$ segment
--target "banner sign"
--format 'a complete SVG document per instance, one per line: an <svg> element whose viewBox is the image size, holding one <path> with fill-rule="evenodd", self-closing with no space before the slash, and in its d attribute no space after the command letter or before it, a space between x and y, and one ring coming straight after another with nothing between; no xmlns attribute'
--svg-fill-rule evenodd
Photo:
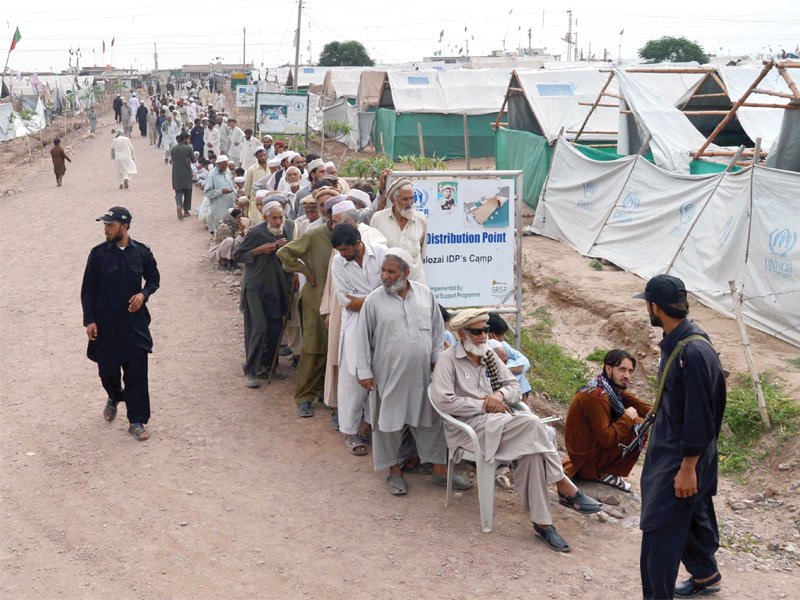
<svg viewBox="0 0 800 600"><path fill-rule="evenodd" d="M308 111L308 96L266 93L258 93L257 97L256 116L257 126L260 134L306 134Z"/></svg>
<svg viewBox="0 0 800 600"><path fill-rule="evenodd" d="M436 177L414 178L414 208L427 216L427 247L423 261L428 285L443 306L454 308L477 306L514 305L515 301L516 224L517 182L516 178L461 178L438 173Z"/></svg>
<svg viewBox="0 0 800 600"><path fill-rule="evenodd" d="M236 88L236 107L252 108L255 107L255 102L257 89L257 85L238 85Z"/></svg>

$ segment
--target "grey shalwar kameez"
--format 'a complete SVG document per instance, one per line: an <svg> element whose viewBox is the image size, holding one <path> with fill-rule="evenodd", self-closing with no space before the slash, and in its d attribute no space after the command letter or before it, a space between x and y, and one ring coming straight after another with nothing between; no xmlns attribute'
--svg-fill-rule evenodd
<svg viewBox="0 0 800 600"><path fill-rule="evenodd" d="M431 379L431 365L436 363L443 344L444 326L440 311L432 292L424 285L409 280L409 288L405 298L387 291L383 285L369 294L363 304L358 322L358 347L356 363L356 374L359 380L374 379L374 387L368 398L373 426L373 460L375 470L386 469L399 463L398 455L402 439L402 428L408 425L416 441L420 461L443 465L447 459L447 449L441 420L428 401L427 389Z"/></svg>
<svg viewBox="0 0 800 600"><path fill-rule="evenodd" d="M484 359L477 366L472 362L460 342L441 353L432 377L431 399L440 410L468 424L475 430L487 461L508 462L518 460L514 475L515 487L521 498L523 507L529 509L531 521L539 525L552 525L547 487L564 478L561 459L547 432L546 426L534 414L521 411L513 413L485 413L484 398L493 392ZM502 362L496 361L501 385L500 391L506 404L513 405L520 401L520 389L516 378ZM448 446L473 451L471 440L462 430L445 426Z"/></svg>

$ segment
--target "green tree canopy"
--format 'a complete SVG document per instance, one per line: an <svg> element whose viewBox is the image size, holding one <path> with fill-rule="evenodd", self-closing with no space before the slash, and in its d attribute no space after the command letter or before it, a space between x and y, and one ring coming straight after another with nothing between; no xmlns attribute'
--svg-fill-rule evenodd
<svg viewBox="0 0 800 600"><path fill-rule="evenodd" d="M707 63L709 58L700 45L683 37L664 36L662 38L648 41L638 52L639 57L651 63L668 62L686 62L695 61L701 64Z"/></svg>
<svg viewBox="0 0 800 600"><path fill-rule="evenodd" d="M334 41L329 43L324 46L319 59L319 66L374 66L374 61L369 55L365 47L360 42L351 40L342 42Z"/></svg>

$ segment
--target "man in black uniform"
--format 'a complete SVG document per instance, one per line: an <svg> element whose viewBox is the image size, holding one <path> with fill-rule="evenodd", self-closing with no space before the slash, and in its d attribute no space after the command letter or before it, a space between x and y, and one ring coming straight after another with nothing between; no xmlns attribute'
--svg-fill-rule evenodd
<svg viewBox="0 0 800 600"><path fill-rule="evenodd" d="M148 246L129 238L131 214L125 207L115 206L97 220L104 223L106 241L91 250L84 274L81 294L83 321L89 341L88 357L97 362L101 382L109 397L103 413L105 419L110 422L116 417L118 402L126 402L129 431L137 440L144 441L150 437L145 427L150 415L147 369L147 354L152 351L152 339L149 332L150 316L145 303L159 287L160 276L155 259Z"/></svg>
<svg viewBox="0 0 800 600"><path fill-rule="evenodd" d="M643 531L640 566L644 598L661 600L717 592L722 579L714 556L720 542L712 498L716 494L718 461L717 443L726 403L725 376L718 357L706 333L687 318L689 310L687 295L683 282L673 276L659 275L649 280L644 293L637 296L646 300L651 325L663 329L659 377L664 377L660 405L657 398L655 418L641 478L642 504L640 527ZM676 585L678 570L681 561L692 577Z"/></svg>

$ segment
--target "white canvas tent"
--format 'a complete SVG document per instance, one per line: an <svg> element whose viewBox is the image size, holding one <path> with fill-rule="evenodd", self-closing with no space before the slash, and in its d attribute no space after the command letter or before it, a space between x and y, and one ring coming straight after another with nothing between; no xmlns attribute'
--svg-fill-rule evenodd
<svg viewBox="0 0 800 600"><path fill-rule="evenodd" d="M506 89L509 72L505 70L462 70L448 71L388 71L381 101L382 107L387 91L391 96L391 102L396 113L421 113L471 115L498 113L502 104Z"/></svg>
<svg viewBox="0 0 800 600"><path fill-rule="evenodd" d="M670 173L635 155L608 162L593 161L582 154L563 138L558 140L550 172L534 219L534 232L562 241L585 255L606 259L646 279L662 272L682 277L690 291L705 304L732 317L733 303L728 283L733 280L744 294L743 313L750 325L800 348L800 174L757 166L733 172L694 176Z"/></svg>

